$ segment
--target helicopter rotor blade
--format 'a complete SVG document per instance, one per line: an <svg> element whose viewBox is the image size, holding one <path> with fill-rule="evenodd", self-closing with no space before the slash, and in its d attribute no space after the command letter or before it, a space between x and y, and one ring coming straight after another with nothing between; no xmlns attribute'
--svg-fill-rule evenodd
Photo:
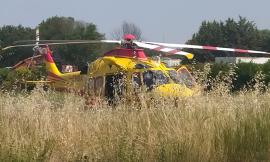
<svg viewBox="0 0 270 162"><path fill-rule="evenodd" d="M97 41L102 41L97 43L110 43L110 42L114 43L114 42L119 40L19 40L21 41L16 41L13 43L14 45L18 44L27 43L37 43L35 42L42 43L57 43L72 42L89 42L94 41L95 44L96 42Z"/></svg>
<svg viewBox="0 0 270 162"><path fill-rule="evenodd" d="M206 50L219 51L225 51L241 53L248 53L261 54L265 54L270 55L270 53L268 52L261 51L249 50L244 49L230 48L219 47L211 46L204 46L196 45L180 44L163 43L153 42L143 42L149 44L164 46L166 47L177 48L181 48L198 49Z"/></svg>
<svg viewBox="0 0 270 162"><path fill-rule="evenodd" d="M182 55L188 58L188 59L192 59L193 58L193 54L186 52L178 50L171 48L165 47L160 45L148 44L141 42L134 41L133 43L134 43L138 46L144 48L157 51L161 52L170 53L168 54Z"/></svg>
<svg viewBox="0 0 270 162"><path fill-rule="evenodd" d="M121 41L113 40L89 40L83 41L79 40L81 41L74 41L60 42L46 43L42 43L38 44L39 46L48 45L57 45L74 44L93 44L104 43L121 44ZM18 45L8 46L6 47L1 49L2 51L13 48L22 47L33 47L37 45L35 44L20 44L22 45Z"/></svg>

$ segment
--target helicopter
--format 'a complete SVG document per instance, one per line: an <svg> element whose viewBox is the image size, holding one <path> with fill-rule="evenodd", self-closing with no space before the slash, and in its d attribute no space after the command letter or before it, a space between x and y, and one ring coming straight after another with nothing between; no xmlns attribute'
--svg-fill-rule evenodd
<svg viewBox="0 0 270 162"><path fill-rule="evenodd" d="M147 57L144 51L144 49L152 50L169 54L170 55L178 55L183 56L189 59L193 59L193 54L180 50L184 48L209 50L226 51L241 53L252 53L269 55L270 53L261 51L227 48L221 47L205 46L181 44L137 41L134 35L130 34L124 35L122 40L39 40L39 32L37 29L35 44L22 44L10 46L0 49L3 51L11 48L26 47L34 47L34 56L42 56L47 69L47 79L44 81L26 81L29 83L37 83L41 82L47 84L55 90L64 91L71 91L92 96L103 96L110 101L114 100L116 96L123 96L136 93L143 91L156 94L163 96L184 97L192 96L196 93L197 85L189 70L185 66L181 66L176 69L168 66L162 62L159 56L155 57ZM119 46L109 51L104 53L103 56L92 62L79 71L64 73L59 71L52 56L52 52L49 47L53 45L76 44L98 44L96 43L115 44Z"/></svg>

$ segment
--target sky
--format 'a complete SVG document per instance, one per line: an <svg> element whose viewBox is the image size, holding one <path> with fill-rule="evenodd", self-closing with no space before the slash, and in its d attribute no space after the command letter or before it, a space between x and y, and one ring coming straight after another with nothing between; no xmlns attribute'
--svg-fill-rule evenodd
<svg viewBox="0 0 270 162"><path fill-rule="evenodd" d="M215 20L219 21L223 21L230 17L236 19L240 16L245 17L256 24L259 29L270 29L270 1L268 0L182 0L110 0L27 0L0 0L1 7L0 12L0 26L7 25L18 25L20 24L24 26L35 27L42 21L52 16L67 16L74 17L75 19L96 24L99 32L106 34L106 38L111 38L111 33L115 30L119 28L124 21L130 22L136 24L142 31L143 38L148 41L156 41L172 43L183 43L191 38L193 33L197 32L202 21L211 21Z"/></svg>

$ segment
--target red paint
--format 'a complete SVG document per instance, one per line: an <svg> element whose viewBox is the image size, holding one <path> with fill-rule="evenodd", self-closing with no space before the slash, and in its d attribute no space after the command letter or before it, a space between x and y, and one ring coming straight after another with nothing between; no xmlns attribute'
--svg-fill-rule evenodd
<svg viewBox="0 0 270 162"><path fill-rule="evenodd" d="M169 53L174 54L175 54L180 51L177 50L175 49L171 51L169 51Z"/></svg>
<svg viewBox="0 0 270 162"><path fill-rule="evenodd" d="M127 41L134 40L136 39L134 35L130 34L125 34L123 37L123 39Z"/></svg>
<svg viewBox="0 0 270 162"><path fill-rule="evenodd" d="M203 49L210 50L217 50L217 47L209 46L203 46Z"/></svg>
<svg viewBox="0 0 270 162"><path fill-rule="evenodd" d="M235 52L244 53L249 53L248 50L239 49L235 49Z"/></svg>
<svg viewBox="0 0 270 162"><path fill-rule="evenodd" d="M141 49L129 49L121 48L117 48L115 49L114 49L104 54L104 56L110 56L123 57L132 58L143 59L141 60L147 59L147 58L143 50Z"/></svg>
<svg viewBox="0 0 270 162"><path fill-rule="evenodd" d="M136 57L139 59L141 59L144 60L148 58L146 57L145 54L143 50L136 50Z"/></svg>
<svg viewBox="0 0 270 162"><path fill-rule="evenodd" d="M54 61L51 55L52 55L50 50L48 46L46 49L47 49L47 54L44 55L44 59L48 62L50 63L54 63Z"/></svg>
<svg viewBox="0 0 270 162"><path fill-rule="evenodd" d="M30 57L21 61L20 61L12 67L13 70L18 68L21 67L33 67L39 64L43 63L43 57L42 55L38 55L36 56Z"/></svg>
<svg viewBox="0 0 270 162"><path fill-rule="evenodd" d="M154 50L159 51L165 47L163 47L160 46L153 49Z"/></svg>
<svg viewBox="0 0 270 162"><path fill-rule="evenodd" d="M64 79L57 75L51 72L48 72L48 76L54 78L55 79L64 80Z"/></svg>
<svg viewBox="0 0 270 162"><path fill-rule="evenodd" d="M48 76L47 79L48 81L55 82L61 81L63 80L56 79L52 77Z"/></svg>

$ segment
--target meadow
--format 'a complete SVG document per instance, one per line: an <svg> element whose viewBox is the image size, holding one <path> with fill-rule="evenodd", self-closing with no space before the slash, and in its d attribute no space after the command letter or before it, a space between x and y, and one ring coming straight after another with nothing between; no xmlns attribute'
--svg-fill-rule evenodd
<svg viewBox="0 0 270 162"><path fill-rule="evenodd" d="M270 89L265 87L263 91L259 82L253 86L252 90L242 90L236 93L231 93L228 86L228 82L220 82L211 91L203 92L195 96L186 98L151 98L144 94L140 101L123 101L112 108L104 102L93 108L86 108L82 97L71 94L60 94L53 91L45 91L37 89L28 94L5 92L0 93L0 161L165 161L214 161L231 161L236 162L245 161L270 161Z"/></svg>

